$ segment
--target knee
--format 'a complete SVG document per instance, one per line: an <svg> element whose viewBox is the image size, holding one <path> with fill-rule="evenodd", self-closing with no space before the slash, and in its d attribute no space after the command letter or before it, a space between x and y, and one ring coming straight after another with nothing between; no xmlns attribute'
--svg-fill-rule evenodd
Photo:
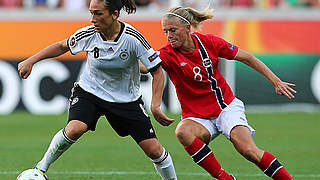
<svg viewBox="0 0 320 180"><path fill-rule="evenodd" d="M194 136L192 132L192 128L188 126L182 125L181 125L177 127L175 131L175 134L178 139L181 143L182 144L185 146L186 146L190 145L195 137Z"/></svg>
<svg viewBox="0 0 320 180"><path fill-rule="evenodd" d="M237 149L240 154L248 160L254 163L260 162L259 161L259 156L261 149L260 151L257 147L245 146Z"/></svg>
<svg viewBox="0 0 320 180"><path fill-rule="evenodd" d="M180 142L183 138L184 137L186 136L186 132L185 128L177 127L175 131L175 133L177 137L179 140Z"/></svg>
<svg viewBox="0 0 320 180"><path fill-rule="evenodd" d="M152 146L148 147L148 148L145 152L145 153L149 158L154 159L160 158L162 154L164 149L163 150L162 146L158 145L156 146Z"/></svg>
<svg viewBox="0 0 320 180"><path fill-rule="evenodd" d="M140 147L148 157L152 159L156 159L160 157L161 156L163 152L163 148L159 142L156 138L154 138L150 139L144 140L138 143L138 144Z"/></svg>
<svg viewBox="0 0 320 180"><path fill-rule="evenodd" d="M67 137L73 140L76 140L82 136L82 134L83 134L87 131L87 127L88 128L86 124L80 121L76 121L72 120L74 121L70 121L66 127L65 130Z"/></svg>

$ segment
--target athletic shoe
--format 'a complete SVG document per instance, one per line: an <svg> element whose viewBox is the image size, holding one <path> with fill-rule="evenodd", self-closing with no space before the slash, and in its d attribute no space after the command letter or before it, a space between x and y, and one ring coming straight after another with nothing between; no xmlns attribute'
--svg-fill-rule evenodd
<svg viewBox="0 0 320 180"><path fill-rule="evenodd" d="M40 171L42 176L47 180L49 180L48 175L47 177L46 172L37 167L37 163L34 167L34 169L36 169Z"/></svg>

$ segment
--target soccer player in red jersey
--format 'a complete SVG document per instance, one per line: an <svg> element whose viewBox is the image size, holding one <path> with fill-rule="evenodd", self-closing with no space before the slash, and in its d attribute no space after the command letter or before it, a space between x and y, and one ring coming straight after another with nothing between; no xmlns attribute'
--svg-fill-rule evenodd
<svg viewBox="0 0 320 180"><path fill-rule="evenodd" d="M216 36L210 34L206 35L192 31L197 28L201 22L212 18L212 9L206 8L202 13L191 8L176 7L171 9L164 16L162 20L162 26L165 34L168 40L168 44L160 49L160 57L163 63L162 66L166 71L175 86L178 98L180 102L182 110L182 120L178 125L175 132L177 137L188 153L198 165L205 169L211 176L220 180L231 180L235 178L222 169L208 145L212 140L220 134L222 134L231 141L238 152L248 160L255 164L268 176L277 180L291 180L292 178L285 169L273 155L266 151L259 149L254 142L252 137L255 131L248 123L245 114L244 106L243 102L235 97L228 84L220 73L218 68L219 58L234 59L243 63L249 66L267 78L274 87L277 94L286 96L290 99L294 98L294 84L281 81L267 66L256 57Z"/></svg>

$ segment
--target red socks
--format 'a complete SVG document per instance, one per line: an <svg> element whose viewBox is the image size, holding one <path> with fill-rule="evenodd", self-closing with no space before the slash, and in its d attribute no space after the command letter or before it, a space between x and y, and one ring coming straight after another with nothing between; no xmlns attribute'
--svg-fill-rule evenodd
<svg viewBox="0 0 320 180"><path fill-rule="evenodd" d="M198 138L196 138L192 143L192 144L184 148L192 158L193 158L194 162L206 170L211 176L220 180L233 180L233 179L227 172L222 169L220 164L219 163L216 159L213 153L207 145L202 141ZM259 164L257 164L260 169L268 176L275 180L292 180L292 178L289 174L273 155L267 152L264 152L263 156L260 161Z"/></svg>
<svg viewBox="0 0 320 180"><path fill-rule="evenodd" d="M285 169L278 161L273 155L267 152L264 152L263 156L260 161L258 165L259 168L267 175L275 180L292 180L292 178L289 174Z"/></svg>
<svg viewBox="0 0 320 180"><path fill-rule="evenodd" d="M185 148L185 149L188 153L193 158L194 162L206 170L211 176L220 180L233 180L233 179L227 172L222 169L219 163L216 159L213 153L207 145L202 141L198 138L196 138L192 143L192 144L186 147Z"/></svg>

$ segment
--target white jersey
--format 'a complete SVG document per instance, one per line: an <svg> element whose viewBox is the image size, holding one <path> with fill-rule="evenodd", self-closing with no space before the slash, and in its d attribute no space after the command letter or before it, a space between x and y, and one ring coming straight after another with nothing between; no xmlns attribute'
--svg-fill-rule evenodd
<svg viewBox="0 0 320 180"><path fill-rule="evenodd" d="M130 25L126 23L121 22L121 30L115 41L111 42L104 40L104 37L100 33L96 32L93 25L85 27L76 31L73 35L68 38L68 45L72 54L76 54L82 51L87 51L87 60L85 68L80 77L79 84L85 91L89 92L106 101L122 103L135 101L141 96L140 83L140 79L139 60L141 60L148 70L156 67L161 64L161 60L158 55L150 46L142 34Z"/></svg>

